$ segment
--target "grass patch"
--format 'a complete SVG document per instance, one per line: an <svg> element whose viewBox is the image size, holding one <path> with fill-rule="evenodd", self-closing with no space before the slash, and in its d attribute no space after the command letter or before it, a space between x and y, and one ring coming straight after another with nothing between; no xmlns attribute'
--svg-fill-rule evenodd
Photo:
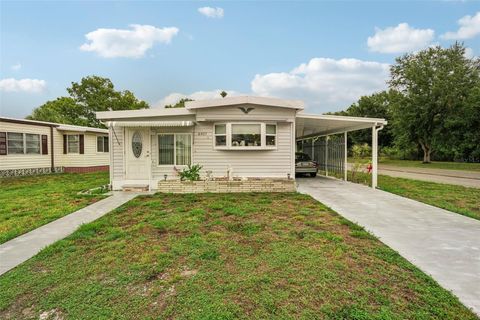
<svg viewBox="0 0 480 320"><path fill-rule="evenodd" d="M240 194L156 195L137 198L92 223L83 226L69 237L50 246L28 261L0 277L0 319L38 318L41 313L48 312L72 319L158 319L253 319L475 319L474 315L452 295L407 261L359 227L307 196L294 193L274 194Z"/></svg>
<svg viewBox="0 0 480 320"><path fill-rule="evenodd" d="M75 211L103 198L102 194L78 195L79 191L91 189L108 183L108 171L82 174L56 174L22 177L0 178L1 189L0 196L0 244Z"/></svg>
<svg viewBox="0 0 480 320"><path fill-rule="evenodd" d="M378 175L378 188L382 190L415 200L472 218L480 220L480 194L479 189L447 184L423 181L396 177L392 177L384 175ZM365 173L359 172L354 179L356 183L370 184L371 175ZM352 181L351 176L351 172L349 172L349 181Z"/></svg>

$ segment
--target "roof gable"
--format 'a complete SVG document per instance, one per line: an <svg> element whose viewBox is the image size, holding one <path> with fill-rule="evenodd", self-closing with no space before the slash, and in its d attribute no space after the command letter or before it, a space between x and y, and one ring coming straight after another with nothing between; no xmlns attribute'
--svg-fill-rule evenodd
<svg viewBox="0 0 480 320"><path fill-rule="evenodd" d="M190 110L193 109L228 106L243 105L247 104L269 106L276 107L289 108L299 110L303 110L304 106L303 102L299 100L287 100L275 98L266 97L246 96L238 96L236 97L229 97L217 99L205 100L193 101L189 101L185 103L185 108Z"/></svg>

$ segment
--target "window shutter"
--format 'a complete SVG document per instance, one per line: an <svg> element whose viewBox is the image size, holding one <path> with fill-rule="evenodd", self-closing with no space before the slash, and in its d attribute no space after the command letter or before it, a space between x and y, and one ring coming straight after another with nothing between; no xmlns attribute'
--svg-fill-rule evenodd
<svg viewBox="0 0 480 320"><path fill-rule="evenodd" d="M7 143L6 132L0 132L0 155L6 155L7 153Z"/></svg>
<svg viewBox="0 0 480 320"><path fill-rule="evenodd" d="M79 135L79 152L80 154L84 154L84 135Z"/></svg>
<svg viewBox="0 0 480 320"><path fill-rule="evenodd" d="M63 135L63 154L67 154L67 135Z"/></svg>
<svg viewBox="0 0 480 320"><path fill-rule="evenodd" d="M47 135L43 135L41 136L42 150L42 155L48 155L48 140Z"/></svg>

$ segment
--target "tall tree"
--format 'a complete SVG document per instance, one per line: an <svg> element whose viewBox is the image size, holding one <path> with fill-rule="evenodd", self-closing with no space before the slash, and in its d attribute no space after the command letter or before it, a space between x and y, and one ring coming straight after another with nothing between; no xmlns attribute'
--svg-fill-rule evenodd
<svg viewBox="0 0 480 320"><path fill-rule="evenodd" d="M104 127L96 118L94 113L98 111L121 110L132 110L149 108L148 103L137 99L131 91L116 91L113 84L110 79L96 76L90 76L82 78L80 82L72 82L72 86L66 89L71 97L61 97L47 103L35 109L29 117L29 119L58 122L70 124L98 127Z"/></svg>
<svg viewBox="0 0 480 320"><path fill-rule="evenodd" d="M391 120L391 101L399 94L391 89L390 91L384 91L367 96L363 96L355 103L354 103L342 113L342 115L360 117L379 118L383 118L390 122ZM371 130L362 130L350 133L351 141L355 144L371 143L372 135ZM393 142L393 136L391 126L386 125L379 136L379 147L391 146Z"/></svg>
<svg viewBox="0 0 480 320"><path fill-rule="evenodd" d="M81 125L86 126L90 125L88 121L82 114L84 109L79 105L78 105L74 99L70 97L60 97L55 100L48 101L43 105L33 110L32 114L26 117L27 119L36 120L59 123Z"/></svg>
<svg viewBox="0 0 480 320"><path fill-rule="evenodd" d="M467 107L469 97L478 84L480 67L479 60L466 58L464 45L457 43L448 48L443 48L439 46L429 48L416 53L410 53L396 59L396 63L391 68L391 79L389 83L391 88L401 93L401 97L393 105L394 130L396 142L401 146L415 143L420 145L424 153L423 160L426 164L430 162L432 152L448 143L445 139L449 136L448 125L455 113L463 113Z"/></svg>

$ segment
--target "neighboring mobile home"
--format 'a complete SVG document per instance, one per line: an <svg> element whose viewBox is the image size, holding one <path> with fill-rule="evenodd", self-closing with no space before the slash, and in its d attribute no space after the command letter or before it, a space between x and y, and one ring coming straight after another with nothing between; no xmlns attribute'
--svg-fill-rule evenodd
<svg viewBox="0 0 480 320"><path fill-rule="evenodd" d="M215 180L269 180L276 179L293 180L295 176L295 152L298 141L312 140L312 151L315 142L320 137L366 128L373 128L375 148L377 133L387 122L383 119L356 118L303 114L303 102L270 98L249 96L187 102L184 108L159 108L139 110L97 112L97 118L103 121L109 127L111 144L110 175L113 190L126 189L131 186L143 186L164 191L175 184L174 180L179 180L178 171L192 164L202 165L202 178L208 181ZM325 166L327 174L330 158L326 157ZM346 152L342 152L342 159L346 158ZM318 152L310 154L315 158ZM269 183L262 186L268 188Z"/></svg>
<svg viewBox="0 0 480 320"><path fill-rule="evenodd" d="M86 172L104 170L109 170L109 145L108 130L104 129L70 125L30 120L0 117L0 176L10 176L57 172Z"/></svg>

